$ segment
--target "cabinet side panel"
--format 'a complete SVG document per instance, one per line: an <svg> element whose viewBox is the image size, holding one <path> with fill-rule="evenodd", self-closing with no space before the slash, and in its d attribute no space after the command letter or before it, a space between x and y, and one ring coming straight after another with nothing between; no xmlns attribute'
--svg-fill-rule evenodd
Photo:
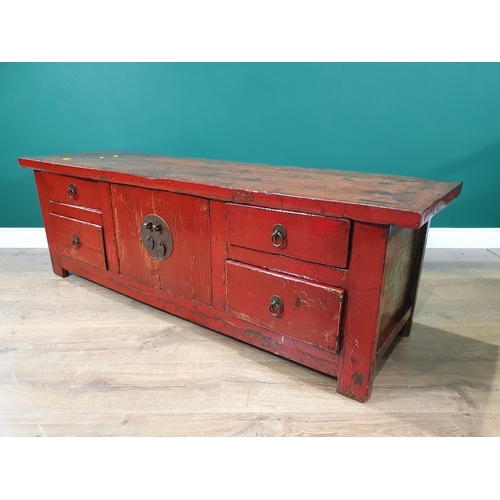
<svg viewBox="0 0 500 500"><path fill-rule="evenodd" d="M408 300L410 291L412 266L415 254L415 240L417 231L409 229L391 226L389 236L385 266L384 273L384 282L381 297L380 322L379 331L381 336L383 336L391 322L397 321L399 316L404 315L405 311L410 305Z"/></svg>

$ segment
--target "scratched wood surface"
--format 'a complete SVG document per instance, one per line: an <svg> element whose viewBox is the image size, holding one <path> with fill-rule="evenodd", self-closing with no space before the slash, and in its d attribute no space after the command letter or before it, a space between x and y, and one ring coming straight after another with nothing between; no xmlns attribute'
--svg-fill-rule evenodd
<svg viewBox="0 0 500 500"><path fill-rule="evenodd" d="M343 290L269 272L262 269L227 260L226 284L227 288L227 309L231 315L289 337L309 343L337 353L342 305L344 294ZM274 315L270 315L270 297L271 293L277 293L283 302L283 309L273 309Z"/></svg>
<svg viewBox="0 0 500 500"><path fill-rule="evenodd" d="M230 162L202 159L184 158L110 151L27 158L19 158L19 164L24 167L45 170L99 180L104 178L116 183L127 184L135 177L134 184L181 192L242 203L331 215L369 222L385 223L417 228L459 195L462 183L426 179L325 169L317 169Z"/></svg>
<svg viewBox="0 0 500 500"><path fill-rule="evenodd" d="M350 221L343 219L336 219L314 215L299 214L233 204L227 204L227 226L226 231L228 244L295 258L301 260L341 268L347 268L349 240L351 225ZM286 238L282 241L270 241L276 224L282 224L286 230Z"/></svg>
<svg viewBox="0 0 500 500"><path fill-rule="evenodd" d="M63 280L53 274L47 250L0 250L0 436L394 436L500 436L500 298L500 250L427 250L412 335L401 339L385 355L383 364L378 368L371 399L364 405L336 393L335 379L162 312L73 275Z"/></svg>
<svg viewBox="0 0 500 500"><path fill-rule="evenodd" d="M150 190L113 185L111 189L121 274L153 287L159 288L172 293L179 297L195 300L201 303L209 304L211 295L210 245L208 206L207 200L173 193L158 193ZM164 219L172 233L172 238L175 243L175 251L168 260L160 261L149 257L145 258L139 234L144 218L149 214L156 214Z"/></svg>

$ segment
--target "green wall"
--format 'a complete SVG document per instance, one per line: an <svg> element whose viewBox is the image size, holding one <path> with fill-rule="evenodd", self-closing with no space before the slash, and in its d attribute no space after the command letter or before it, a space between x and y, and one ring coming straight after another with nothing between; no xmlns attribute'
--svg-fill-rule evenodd
<svg viewBox="0 0 500 500"><path fill-rule="evenodd" d="M184 64L157 63L1 63L0 71L0 227L36 227L42 224L32 171L19 168L17 161L18 156L61 154L108 149L320 168L330 168L464 181L462 195L432 221L433 227L500 227L500 212L497 191L500 186L500 64L462 63L425 64L263 63Z"/></svg>

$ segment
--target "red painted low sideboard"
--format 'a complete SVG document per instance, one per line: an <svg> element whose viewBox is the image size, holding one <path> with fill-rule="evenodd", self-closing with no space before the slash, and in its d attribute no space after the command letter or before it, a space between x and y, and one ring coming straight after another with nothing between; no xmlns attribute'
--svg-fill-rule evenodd
<svg viewBox="0 0 500 500"><path fill-rule="evenodd" d="M106 151L72 155L19 158L20 165L34 171L54 272L63 278L71 272L161 309L337 378L337 392L363 402L370 397L375 365L397 335L409 335L411 327L429 220L460 194L462 183L342 171L273 166Z"/></svg>

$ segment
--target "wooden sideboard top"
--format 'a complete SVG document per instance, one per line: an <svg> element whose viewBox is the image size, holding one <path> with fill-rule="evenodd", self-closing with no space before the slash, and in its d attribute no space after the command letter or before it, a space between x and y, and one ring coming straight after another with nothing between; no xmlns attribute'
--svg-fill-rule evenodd
<svg viewBox="0 0 500 500"><path fill-rule="evenodd" d="M419 228L460 194L462 183L397 176L322 169L278 166L132 153L117 151L104 151L91 153L23 158L19 158L19 164L23 167L86 178L172 191L224 201L347 218L360 221L395 225L411 228Z"/></svg>

